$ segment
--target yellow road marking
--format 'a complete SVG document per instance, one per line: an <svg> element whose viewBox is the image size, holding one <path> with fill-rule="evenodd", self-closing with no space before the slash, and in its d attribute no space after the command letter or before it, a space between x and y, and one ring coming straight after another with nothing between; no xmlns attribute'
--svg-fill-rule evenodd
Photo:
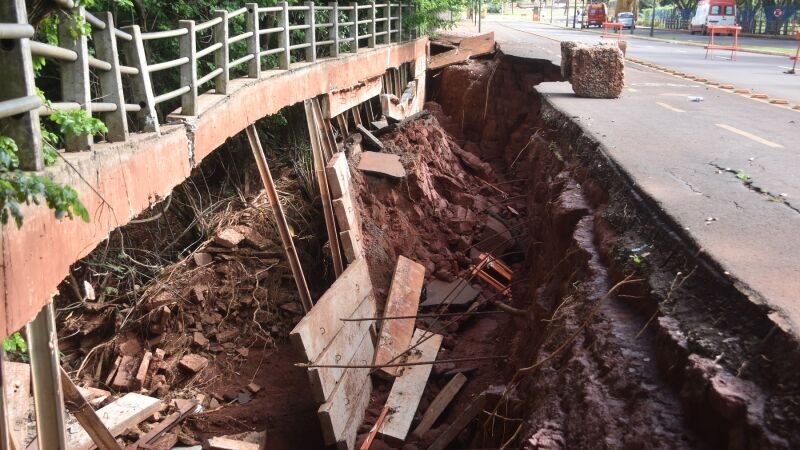
<svg viewBox="0 0 800 450"><path fill-rule="evenodd" d="M687 111L678 108L672 107L672 106L665 103L660 102L656 102L656 104L668 110L678 113L683 113Z"/></svg>
<svg viewBox="0 0 800 450"><path fill-rule="evenodd" d="M767 140L753 134L736 128L725 124L715 124L716 126L734 133L747 138L754 141L772 148L784 148L784 146L780 144Z"/></svg>

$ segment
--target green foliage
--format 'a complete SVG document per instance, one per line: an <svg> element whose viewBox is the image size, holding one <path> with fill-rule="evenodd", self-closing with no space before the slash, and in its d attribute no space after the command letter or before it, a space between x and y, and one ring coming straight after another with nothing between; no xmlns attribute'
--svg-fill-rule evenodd
<svg viewBox="0 0 800 450"><path fill-rule="evenodd" d="M84 109L73 109L66 111L57 111L50 115L50 120L60 126L61 132L68 136L77 136L88 135L92 136L99 133L104 133L108 131L104 123L98 119L91 117Z"/></svg>
<svg viewBox="0 0 800 450"><path fill-rule="evenodd" d="M742 169L740 169L736 171L736 176L739 180L744 181L746 182L750 180L750 176L745 173Z"/></svg>
<svg viewBox="0 0 800 450"><path fill-rule="evenodd" d="M640 265L643 263L644 259L643 257L637 254L632 254L628 256L633 264L634 263L636 265Z"/></svg>
<svg viewBox="0 0 800 450"><path fill-rule="evenodd" d="M19 332L15 332L6 338L3 342L3 348L6 353L14 354L19 355L26 354L28 350L27 344L24 339ZM23 359L27 359L24 356Z"/></svg>

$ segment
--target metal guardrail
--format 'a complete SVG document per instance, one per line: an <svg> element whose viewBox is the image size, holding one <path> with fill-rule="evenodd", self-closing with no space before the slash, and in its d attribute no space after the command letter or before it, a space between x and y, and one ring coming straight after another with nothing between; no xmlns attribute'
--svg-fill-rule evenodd
<svg viewBox="0 0 800 450"><path fill-rule="evenodd" d="M159 123L155 105L180 97L182 115L197 115L197 98L201 89L227 95L233 70L246 64L246 77L255 79L261 76L264 57L277 57L278 69L287 70L296 62L314 62L321 57L338 57L343 50L355 54L359 49L403 41L416 36L417 30L401 31L403 12L412 7L410 3L358 3L317 5L312 2L290 6L286 1L271 7L260 7L254 2L232 11L216 10L213 18L200 23L182 19L176 29L142 33L138 26L115 27L112 13L91 13L67 0L58 0L60 7L72 9L74 14L63 15L59 25L59 46L33 41L34 31L25 18L25 0L3 0L6 4L0 8L0 40L17 42L11 50L0 53L7 88L0 90L0 128L18 143L21 170L43 170L42 145L39 129L39 116L51 114L56 111L81 108L92 114L100 114L108 129L106 139L111 142L127 141L130 127L142 132L159 132ZM44 107L35 90L32 56L60 61L62 101ZM150 62L144 42L164 39L179 39L180 51L172 60ZM155 92L151 77L155 72L180 69L180 85L169 92ZM91 136L65 138L65 151L89 150L94 142ZM71 32L76 20L83 20L91 26L91 40ZM230 36L231 20L245 15L245 31L235 36ZM232 46L241 42L247 43L244 55L231 61ZM89 80L93 76L99 79L100 97L91 99ZM129 77L131 98L126 99L122 87L122 76ZM199 49L201 41L210 43ZM121 54L127 65L120 63Z"/></svg>

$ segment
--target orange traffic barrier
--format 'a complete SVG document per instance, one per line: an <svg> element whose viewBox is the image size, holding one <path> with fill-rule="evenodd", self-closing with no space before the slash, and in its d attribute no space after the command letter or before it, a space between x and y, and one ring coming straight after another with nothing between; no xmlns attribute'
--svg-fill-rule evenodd
<svg viewBox="0 0 800 450"><path fill-rule="evenodd" d="M623 23L609 22L604 22L602 25L604 30L601 36L601 38L623 39L622 31L623 27Z"/></svg>
<svg viewBox="0 0 800 450"><path fill-rule="evenodd" d="M709 44L705 46L706 52L705 58L708 58L710 51L715 50L731 50L731 60L735 60L736 54L738 50L738 39L741 28L740 26L717 26L711 25L707 27L709 38ZM733 45L719 45L715 44L715 34L733 34Z"/></svg>

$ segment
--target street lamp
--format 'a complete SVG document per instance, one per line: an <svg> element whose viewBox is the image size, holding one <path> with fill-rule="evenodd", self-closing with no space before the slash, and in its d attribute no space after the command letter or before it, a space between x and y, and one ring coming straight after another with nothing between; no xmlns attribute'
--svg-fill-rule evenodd
<svg viewBox="0 0 800 450"><path fill-rule="evenodd" d="M656 6L656 1L652 0L652 5L651 22L650 33L650 37L654 37L654 25Z"/></svg>

